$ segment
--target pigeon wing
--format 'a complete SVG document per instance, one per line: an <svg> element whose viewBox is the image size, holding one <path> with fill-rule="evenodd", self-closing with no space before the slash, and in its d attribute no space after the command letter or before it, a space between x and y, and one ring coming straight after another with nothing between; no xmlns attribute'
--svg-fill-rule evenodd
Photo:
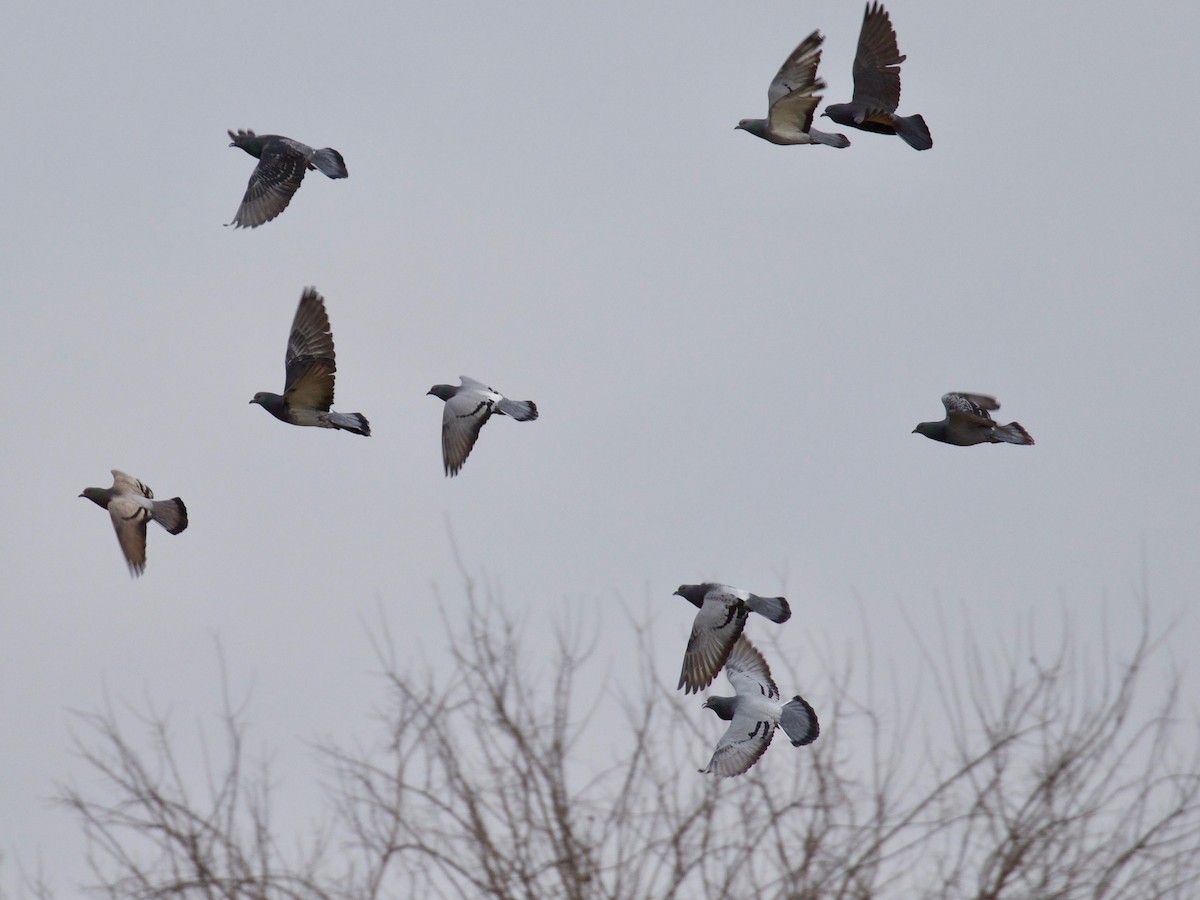
<svg viewBox="0 0 1200 900"><path fill-rule="evenodd" d="M943 395L942 401L947 413L948 420L952 420L966 424L975 424L985 426L994 424L987 410L999 409L999 405L992 396L953 392Z"/></svg>
<svg viewBox="0 0 1200 900"><path fill-rule="evenodd" d="M154 495L151 489L139 480L119 470L113 469L111 473L114 480L113 489L119 494L137 494L153 500Z"/></svg>
<svg viewBox="0 0 1200 900"><path fill-rule="evenodd" d="M720 739L704 773L727 777L737 776L745 772L758 761L769 745L775 732L775 723L744 712L744 705L739 704L727 729Z"/></svg>
<svg viewBox="0 0 1200 900"><path fill-rule="evenodd" d="M694 620L684 658L678 688L683 688L686 693L698 692L710 685L726 662L744 627L748 613L743 601L733 594L718 590L709 590Z"/></svg>
<svg viewBox="0 0 1200 900"><path fill-rule="evenodd" d="M118 540L132 575L138 576L144 572L146 561L146 546L147 524L151 512L133 496L126 492L113 498L110 502L108 508Z"/></svg>
<svg viewBox="0 0 1200 900"><path fill-rule="evenodd" d="M233 222L237 227L256 227L272 220L285 210L303 180L307 166L306 158L282 142L270 141L264 146L260 159L249 180L248 186Z"/></svg>
<svg viewBox="0 0 1200 900"><path fill-rule="evenodd" d="M768 94L769 106L768 116L770 127L776 131L786 131L794 129L807 133L810 129L814 112L820 99L815 93L825 88L826 84L815 76L821 55L821 48L824 38L816 30L798 45L782 66L771 83Z"/></svg>
<svg viewBox="0 0 1200 900"><path fill-rule="evenodd" d="M491 415L491 407L485 394L477 390L463 390L445 401L442 428L442 443L444 467L448 475L456 475L462 467L476 442L481 429ZM470 381L472 387L479 383L463 378L465 387Z"/></svg>
<svg viewBox="0 0 1200 900"><path fill-rule="evenodd" d="M899 104L901 86L899 65L907 58L899 53L896 36L888 14L878 2L867 4L853 68L854 89L852 104L866 112L869 121L872 112L894 113ZM891 125L890 117L881 117L880 122Z"/></svg>
<svg viewBox="0 0 1200 900"><path fill-rule="evenodd" d="M763 697L776 700L781 696L773 680L768 666L764 658L745 636L740 636L731 649L725 664L725 672L740 698L742 695Z"/></svg>
<svg viewBox="0 0 1200 900"><path fill-rule="evenodd" d="M302 294L289 337L285 363L286 373L284 396L290 406L313 409L327 412L333 403L336 366L334 346L329 321L322 296L311 286Z"/></svg>

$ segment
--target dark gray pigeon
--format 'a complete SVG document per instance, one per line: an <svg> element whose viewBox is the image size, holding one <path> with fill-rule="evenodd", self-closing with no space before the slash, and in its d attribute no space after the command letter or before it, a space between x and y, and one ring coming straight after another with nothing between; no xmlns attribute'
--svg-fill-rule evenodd
<svg viewBox="0 0 1200 900"><path fill-rule="evenodd" d="M988 410L998 410L999 404L992 396L961 392L952 392L943 395L942 402L946 410L946 418L940 421L919 423L912 431L937 441L960 446L967 446L983 443L1010 443L1020 445L1034 445L1034 440L1020 424L1013 422L1006 425L1001 425L992 420Z"/></svg>
<svg viewBox="0 0 1200 900"><path fill-rule="evenodd" d="M283 212L300 186L307 170L317 169L332 179L347 178L348 172L341 154L332 148L315 149L292 139L277 135L256 135L252 130L239 130L238 132L228 131L232 147L238 147L260 160L250 178L246 192L231 225L253 228L270 221Z"/></svg>
<svg viewBox="0 0 1200 900"><path fill-rule="evenodd" d="M817 143L840 148L848 147L850 142L844 135L823 133L811 127L815 110L820 100L816 93L826 87L825 82L816 77L824 37L814 30L790 55L771 82L768 93L769 109L767 119L742 119L735 127L778 145L810 144Z"/></svg>
<svg viewBox="0 0 1200 900"><path fill-rule="evenodd" d="M171 534L177 534L188 528L187 508L179 497L162 501L154 500L152 491L146 484L114 468L111 472L114 480L111 488L88 487L78 496L88 499L109 512L120 545L132 576L137 577L145 571L146 559L147 522L151 520L156 521Z"/></svg>
<svg viewBox="0 0 1200 900"><path fill-rule="evenodd" d="M442 444L444 467L447 476L454 476L459 472L475 444L481 429L493 413L509 416L520 422L538 419L538 411L534 401L516 401L506 398L492 388L469 377L460 375L460 385L436 384L427 393L445 401L442 428Z"/></svg>
<svg viewBox="0 0 1200 900"><path fill-rule="evenodd" d="M882 134L897 134L917 151L932 148L932 139L923 117L918 114L906 117L895 115L901 94L900 65L907 57L899 53L896 36L888 14L879 2L867 3L853 68L854 89L851 102L828 105L822 115L830 118L839 125Z"/></svg>
<svg viewBox="0 0 1200 900"><path fill-rule="evenodd" d="M731 723L720 739L709 763L702 773L728 777L741 775L757 762L771 742L777 726L781 726L794 746L802 746L812 743L819 735L819 723L815 712L809 703L798 695L783 704L765 660L744 636L734 644L724 670L736 693L736 697L709 697L702 708L711 709L722 719Z"/></svg>
<svg viewBox="0 0 1200 900"><path fill-rule="evenodd" d="M725 664L731 649L741 635L749 612L755 612L777 623L787 622L792 612L784 597L765 598L741 589L718 583L682 584L674 594L686 599L700 610L695 617L688 643L677 688L683 688L686 693L699 692L710 684Z"/></svg>
<svg viewBox="0 0 1200 900"><path fill-rule="evenodd" d="M313 287L304 289L293 323L288 342L285 364L286 377L283 396L265 391L256 393L250 403L260 405L279 420L295 425L346 430L364 436L371 435L368 420L360 413L345 414L331 411L336 371L334 345L322 296Z"/></svg>

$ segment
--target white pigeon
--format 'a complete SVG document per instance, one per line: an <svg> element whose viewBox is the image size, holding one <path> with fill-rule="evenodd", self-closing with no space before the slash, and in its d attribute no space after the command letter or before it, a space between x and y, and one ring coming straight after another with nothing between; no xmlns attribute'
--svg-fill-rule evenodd
<svg viewBox="0 0 1200 900"><path fill-rule="evenodd" d="M843 134L822 132L812 127L814 112L822 98L817 94L827 86L816 74L821 56L821 48L824 38L818 31L814 31L798 45L779 70L770 84L768 94L769 107L767 119L745 118L734 127L778 145L822 144L841 149L850 146L850 142Z"/></svg>
<svg viewBox="0 0 1200 900"><path fill-rule="evenodd" d="M538 418L538 411L534 401L516 401L506 398L492 388L474 379L460 375L460 385L436 384L427 393L445 401L442 426L442 444L444 467L447 476L454 476L459 472L475 444L481 429L493 413L510 416L518 421L530 421Z"/></svg>
<svg viewBox="0 0 1200 900"><path fill-rule="evenodd" d="M132 576L136 577L144 572L146 561L147 522L151 520L156 521L171 534L177 534L187 528L188 522L186 506L179 497L161 501L153 499L153 493L147 485L123 472L113 469L112 473L114 481L112 488L87 487L79 496L90 500L108 511Z"/></svg>
<svg viewBox="0 0 1200 900"><path fill-rule="evenodd" d="M749 612L755 612L778 624L788 621L792 612L784 597L761 597L742 589L719 583L681 584L675 594L686 599L699 609L689 639L677 688L684 688L686 694L698 692L710 685L725 663L731 649L742 633Z"/></svg>
<svg viewBox="0 0 1200 900"><path fill-rule="evenodd" d="M781 726L794 746L802 746L812 743L819 735L819 723L815 712L806 700L797 695L786 703L780 703L780 695L765 660L743 635L735 644L725 665L725 672L736 691L736 697L710 697L702 707L713 710L721 719L731 723L720 739L706 768L701 773L729 777L741 775L757 762L771 742L777 726Z"/></svg>

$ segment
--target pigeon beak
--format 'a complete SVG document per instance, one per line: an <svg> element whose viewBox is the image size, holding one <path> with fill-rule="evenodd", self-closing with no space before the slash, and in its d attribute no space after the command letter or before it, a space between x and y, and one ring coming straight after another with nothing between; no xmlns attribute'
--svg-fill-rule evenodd
<svg viewBox="0 0 1200 900"><path fill-rule="evenodd" d="M911 433L918 433L918 429L916 428L914 428Z"/></svg>

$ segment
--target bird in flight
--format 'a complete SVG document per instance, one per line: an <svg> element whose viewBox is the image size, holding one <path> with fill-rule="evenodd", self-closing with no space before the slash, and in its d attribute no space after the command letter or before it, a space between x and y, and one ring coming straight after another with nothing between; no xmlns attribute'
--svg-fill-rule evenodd
<svg viewBox="0 0 1200 900"><path fill-rule="evenodd" d="M146 558L147 523L152 520L157 522L171 534L178 534L188 527L187 508L179 496L168 500L155 500L152 490L142 482L114 468L111 472L114 480L111 488L88 487L78 496L88 499L109 512L121 548L132 576L139 577L145 570Z"/></svg>
<svg viewBox="0 0 1200 900"><path fill-rule="evenodd" d="M707 766L701 773L729 777L741 775L757 762L771 742L777 727L781 727L794 746L804 746L816 740L820 732L817 715L809 703L798 695L783 704L765 660L756 648L743 636L734 644L724 670L737 695L733 697L709 697L702 707L714 711L722 720L729 721L730 725L721 737Z"/></svg>
<svg viewBox="0 0 1200 900"><path fill-rule="evenodd" d="M1031 445L1035 443L1031 435L1016 421L1003 426L995 422L988 412L999 409L999 404L993 396L962 392L950 392L942 396L942 402L946 410L946 417L940 421L919 423L912 431L941 442L961 446L967 446L983 443L1008 443L1020 445Z"/></svg>
<svg viewBox="0 0 1200 900"><path fill-rule="evenodd" d="M251 130L227 131L232 140L229 146L238 147L259 160L249 180L247 189L233 221L228 224L238 227L254 228L272 220L285 210L300 185L307 170L317 169L332 179L347 178L348 174L342 155L332 148L315 149L292 139L277 135L257 135Z"/></svg>
<svg viewBox="0 0 1200 900"><path fill-rule="evenodd" d="M442 425L442 444L444 468L447 476L455 476L461 469L476 442L480 431L493 413L509 416L520 422L538 419L538 411L535 402L510 400L483 383L466 376L460 376L461 385L435 384L427 393L445 401Z"/></svg>
<svg viewBox="0 0 1200 900"><path fill-rule="evenodd" d="M682 584L674 594L686 599L698 608L686 650L677 689L682 687L686 693L698 692L710 685L725 663L732 648L741 635L750 612L755 612L778 624L787 621L791 615L790 607L784 597L761 597L743 589L715 583Z"/></svg>
<svg viewBox="0 0 1200 900"><path fill-rule="evenodd" d="M901 92L900 65L907 57L899 53L896 36L888 14L879 2L867 3L853 67L854 88L851 102L828 105L822 114L840 125L883 134L897 134L917 151L932 148L932 138L923 117L918 114L905 117L896 115Z"/></svg>
<svg viewBox="0 0 1200 900"><path fill-rule="evenodd" d="M346 430L362 436L370 436L369 421L360 413L345 414L331 411L333 401L336 366L333 340L323 298L312 286L304 290L293 321L285 359L285 386L283 395L267 392L257 392L249 403L260 405L279 420L295 425Z"/></svg>
<svg viewBox="0 0 1200 900"><path fill-rule="evenodd" d="M844 135L825 133L812 128L814 112L821 98L816 94L827 86L825 82L816 76L824 37L815 31L800 43L784 63L770 84L768 94L769 107L767 119L745 118L734 127L773 143L783 145L806 144L823 144L839 148L849 147L850 142Z"/></svg>

